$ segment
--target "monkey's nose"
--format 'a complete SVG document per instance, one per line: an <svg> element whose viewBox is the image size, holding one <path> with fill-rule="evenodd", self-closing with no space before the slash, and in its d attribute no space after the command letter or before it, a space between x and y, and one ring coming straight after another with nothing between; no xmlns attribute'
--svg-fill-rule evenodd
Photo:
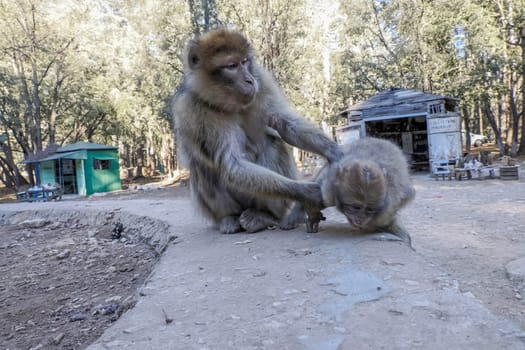
<svg viewBox="0 0 525 350"><path fill-rule="evenodd" d="M249 79L245 79L245 82L251 85L253 85L253 80Z"/></svg>

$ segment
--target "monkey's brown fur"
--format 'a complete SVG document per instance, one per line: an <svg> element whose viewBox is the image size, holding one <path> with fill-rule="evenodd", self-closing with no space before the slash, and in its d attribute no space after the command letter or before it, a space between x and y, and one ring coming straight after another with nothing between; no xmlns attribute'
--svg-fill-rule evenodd
<svg viewBox="0 0 525 350"><path fill-rule="evenodd" d="M358 140L342 147L344 154L343 158L338 162L325 165L316 176L316 180L321 186L325 207L336 206L338 210L346 216L352 230L363 232L390 232L411 243L410 234L396 222L396 215L399 210L415 197L415 190L410 179L408 166L406 158L398 146L389 141L370 137Z"/></svg>
<svg viewBox="0 0 525 350"><path fill-rule="evenodd" d="M174 113L179 152L190 171L190 183L194 199L204 214L218 224L222 233L232 233L244 230L254 233L271 225L280 225L284 228L289 228L304 220L304 213L299 210L293 213L283 222L292 201L303 202L307 212L317 212L321 205L322 199L319 183L296 181L296 167L286 143L322 155L331 162L340 158L342 154L337 145L321 133L321 131L291 110L287 101L270 74L255 62L252 48L246 38L238 32L226 29L219 29L189 41L184 54L184 81L174 99Z"/></svg>

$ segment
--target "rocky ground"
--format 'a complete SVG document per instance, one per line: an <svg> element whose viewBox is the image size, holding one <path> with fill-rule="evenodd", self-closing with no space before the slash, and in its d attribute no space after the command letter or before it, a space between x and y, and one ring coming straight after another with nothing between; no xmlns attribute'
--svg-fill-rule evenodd
<svg viewBox="0 0 525 350"><path fill-rule="evenodd" d="M130 216L117 214L113 211L91 213L42 211L38 212L23 211L7 219L0 214L1 231L0 236L0 320L0 349L81 349L99 337L106 328L136 303L138 287L142 286L160 256L160 247L144 237L144 225L166 236L166 225L151 221L130 227L133 220Z"/></svg>
<svg viewBox="0 0 525 350"><path fill-rule="evenodd" d="M417 194L415 201L399 214L411 234L415 252L401 242L385 241L383 235L349 235L345 230L344 217L328 209L319 234L306 234L302 228L286 232L268 231L255 234L221 235L199 218L189 203L187 188L178 186L144 186L109 195L80 200L46 203L0 204L1 239L0 244L0 349L83 349L91 343L90 350L115 349L306 349L326 350L357 349L523 349L525 345L525 282L521 270L525 253L525 180L503 181L498 179L461 181L435 180L423 173L413 176ZM118 219L125 225L123 239L112 239L111 232ZM136 303L134 309L121 314Z"/></svg>

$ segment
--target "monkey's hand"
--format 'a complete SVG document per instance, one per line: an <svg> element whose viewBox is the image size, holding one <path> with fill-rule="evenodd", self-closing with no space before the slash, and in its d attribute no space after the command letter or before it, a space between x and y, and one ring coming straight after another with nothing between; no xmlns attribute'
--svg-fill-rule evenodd
<svg viewBox="0 0 525 350"><path fill-rule="evenodd" d="M320 210L313 212L308 212L307 210L306 229L307 233L317 233L319 230L319 222L326 219Z"/></svg>
<svg viewBox="0 0 525 350"><path fill-rule="evenodd" d="M307 216L306 221L306 229L308 233L314 233L318 232L319 226L320 221L325 219L321 212L321 210L325 208L321 191L320 185L316 183L312 183L306 186L305 197L302 203Z"/></svg>

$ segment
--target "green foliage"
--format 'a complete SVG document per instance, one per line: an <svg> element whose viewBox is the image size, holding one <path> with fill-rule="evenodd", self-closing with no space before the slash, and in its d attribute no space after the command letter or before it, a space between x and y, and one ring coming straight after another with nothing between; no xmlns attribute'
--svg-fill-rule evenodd
<svg viewBox="0 0 525 350"><path fill-rule="evenodd" d="M293 0L254 1L206 0L171 1L167 0L92 0L80 2L73 0L0 0L0 134L5 135L0 143L0 181L12 186L21 181L19 163L24 158L41 152L51 145L87 140L119 145L124 166L153 170L161 165L172 172L176 165L172 128L170 124L168 100L182 80L181 50L191 36L221 24L235 27L247 35L256 49L259 61L272 72L298 112L317 122L340 123L334 116L349 106L389 87L402 87L455 96L461 99L464 120L477 132L493 129L501 149L506 145L515 153L523 135L525 48L523 36L525 24L525 0L355 0L333 1Z"/></svg>

